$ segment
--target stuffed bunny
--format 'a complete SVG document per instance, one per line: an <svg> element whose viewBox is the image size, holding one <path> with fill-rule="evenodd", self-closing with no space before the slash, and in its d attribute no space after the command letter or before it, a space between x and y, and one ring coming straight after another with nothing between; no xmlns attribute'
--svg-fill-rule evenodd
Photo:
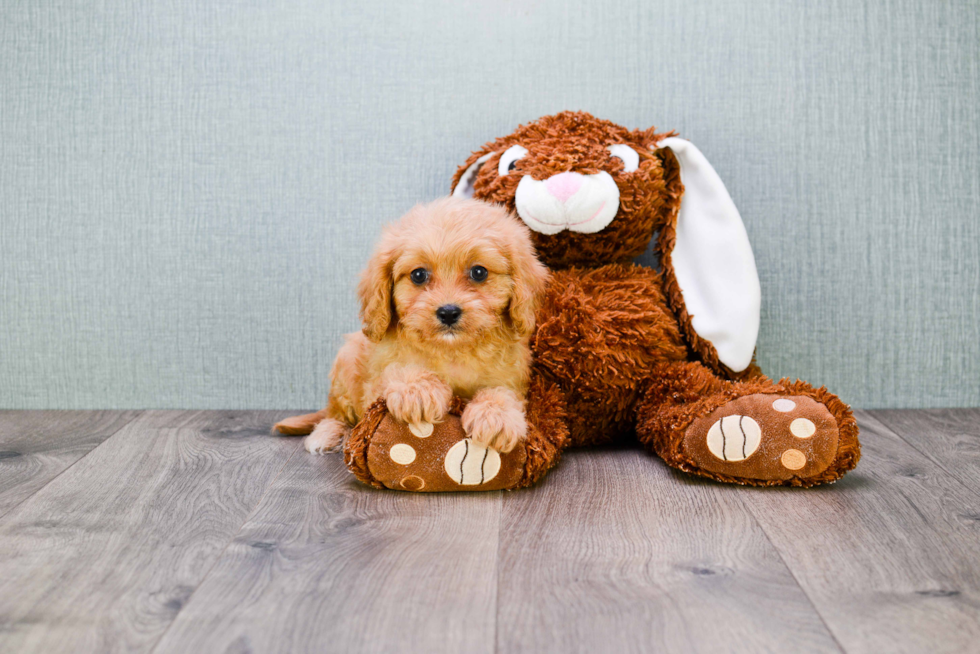
<svg viewBox="0 0 980 654"><path fill-rule="evenodd" d="M634 435L668 464L690 473L736 484L810 486L835 481L857 464L860 454L857 426L849 407L825 389L800 381L771 381L754 363L761 294L754 258L742 220L723 183L702 153L689 141L653 129L632 131L582 112L565 112L530 123L474 152L455 174L451 193L505 206L530 228L540 259L553 270L532 342L534 365L527 407L528 437L515 452L472 454L457 417L465 404L458 399L451 414L424 442L387 417L383 403L377 403L349 438L345 448L347 465L363 482L406 490L485 490L530 485L554 466L563 448L609 442ZM410 469L391 462L385 453L402 440L420 452ZM659 232L656 244L662 272L631 263Z"/></svg>

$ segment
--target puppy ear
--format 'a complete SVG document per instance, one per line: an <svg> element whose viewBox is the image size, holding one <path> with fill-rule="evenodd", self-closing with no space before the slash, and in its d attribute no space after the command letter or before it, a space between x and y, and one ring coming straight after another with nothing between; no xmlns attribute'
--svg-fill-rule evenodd
<svg viewBox="0 0 980 654"><path fill-rule="evenodd" d="M708 364L721 364L736 373L746 370L752 360L760 323L761 291L754 257L742 219L723 183L704 155L690 141L670 136L659 142L657 148L669 148L677 162L683 191L678 208L662 230L659 245L668 298L679 318L689 341Z"/></svg>
<svg viewBox="0 0 980 654"><path fill-rule="evenodd" d="M474 153L458 171L454 177L452 195L453 197L472 198L474 194L474 186L476 177L480 169L483 165L494 153L493 151L484 154Z"/></svg>
<svg viewBox="0 0 980 654"><path fill-rule="evenodd" d="M380 342L396 317L392 304L393 283L392 274L396 251L389 232L387 231L362 274L358 287L358 294L361 304L360 314L363 325L362 332L373 342Z"/></svg>
<svg viewBox="0 0 980 654"><path fill-rule="evenodd" d="M515 329L522 337L533 334L535 326L535 315L550 275L547 267L538 260L527 230L523 225L516 224L516 218L514 228L524 233L515 235L510 244L511 275L513 286L508 312Z"/></svg>

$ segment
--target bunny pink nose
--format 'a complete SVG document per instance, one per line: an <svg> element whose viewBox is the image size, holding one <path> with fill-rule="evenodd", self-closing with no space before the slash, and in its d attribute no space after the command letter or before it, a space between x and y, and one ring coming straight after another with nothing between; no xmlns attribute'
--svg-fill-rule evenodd
<svg viewBox="0 0 980 654"><path fill-rule="evenodd" d="M545 187L552 196L556 198L559 202L564 203L576 193L582 185L583 179L581 174L570 172L565 172L551 177L545 181Z"/></svg>

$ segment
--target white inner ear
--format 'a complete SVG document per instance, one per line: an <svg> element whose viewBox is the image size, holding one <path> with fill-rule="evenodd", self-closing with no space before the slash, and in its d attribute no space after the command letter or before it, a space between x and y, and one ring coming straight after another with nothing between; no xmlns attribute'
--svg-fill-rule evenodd
<svg viewBox="0 0 980 654"><path fill-rule="evenodd" d="M457 197L472 198L474 193L474 184L476 176L482 166L494 153L492 152L480 157L470 166L466 170L461 177L457 185L453 191L452 196Z"/></svg>
<svg viewBox="0 0 980 654"><path fill-rule="evenodd" d="M657 147L671 148L680 165L680 175L684 190L677 220L676 241L670 258L693 327L697 334L714 346L722 363L735 372L743 371L750 364L755 347L760 322L761 290L754 258L747 234L738 211L719 176L701 152L689 141L674 137L662 140Z"/></svg>

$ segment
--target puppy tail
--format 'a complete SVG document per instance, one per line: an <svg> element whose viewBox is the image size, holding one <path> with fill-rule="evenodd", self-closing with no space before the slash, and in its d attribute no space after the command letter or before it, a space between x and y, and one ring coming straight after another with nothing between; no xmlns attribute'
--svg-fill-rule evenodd
<svg viewBox="0 0 980 654"><path fill-rule="evenodd" d="M317 424L328 417L328 413L327 408L317 412L291 417L283 420L275 424L273 428L273 433L277 433L282 435L295 436L307 435L312 433Z"/></svg>

